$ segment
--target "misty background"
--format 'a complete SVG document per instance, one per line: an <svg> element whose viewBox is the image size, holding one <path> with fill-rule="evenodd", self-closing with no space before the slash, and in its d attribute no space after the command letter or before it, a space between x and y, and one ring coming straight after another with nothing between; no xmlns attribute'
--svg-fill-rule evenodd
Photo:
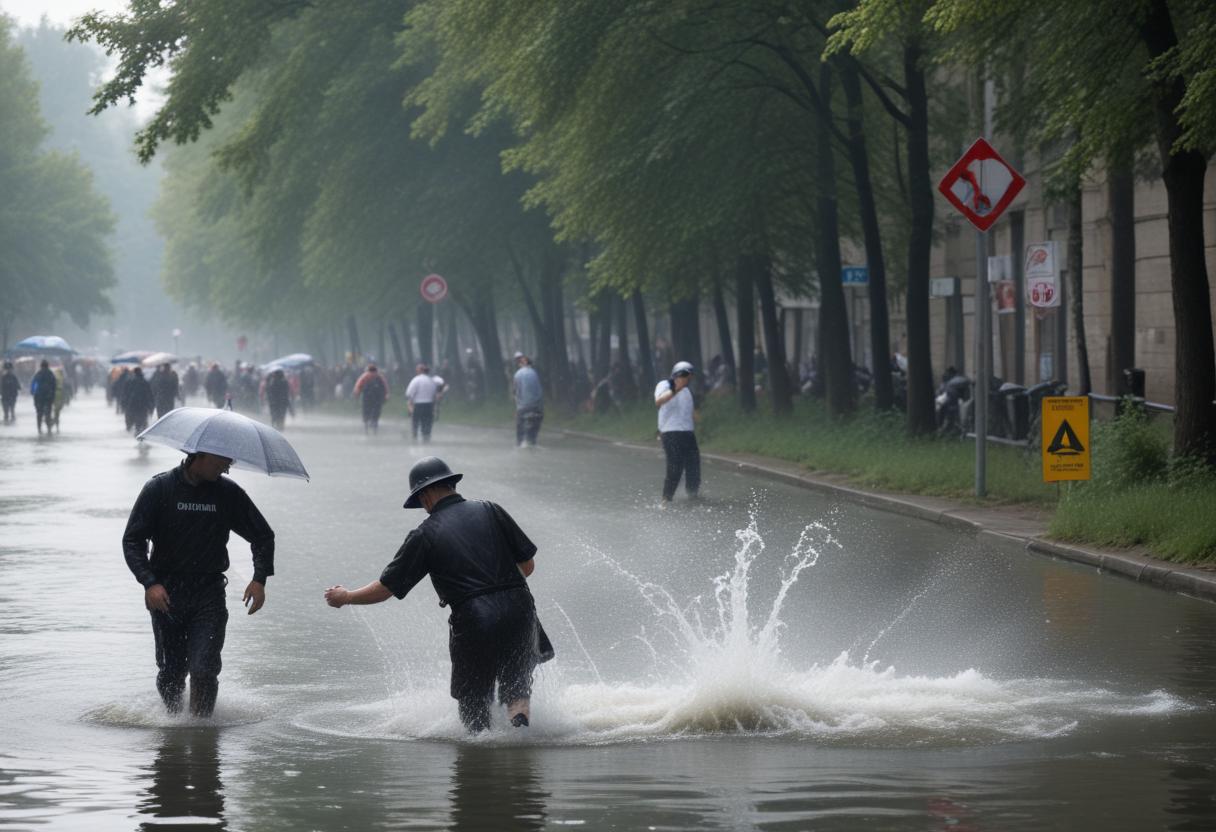
<svg viewBox="0 0 1216 832"><path fill-rule="evenodd" d="M0 13L9 18L14 45L21 49L38 89L38 103L48 130L41 149L74 155L92 176L93 190L107 201L115 219L114 232L106 238L116 283L107 293L114 312L91 314L86 327L79 326L68 314L17 314L8 333L10 342L35 334L57 334L66 338L78 351L106 356L128 349L164 350L228 361L237 356L236 339L239 334L205 311L189 310L166 294L162 279L164 241L156 230L153 211L164 174L160 157L145 166L138 162L133 147L134 134L155 110L160 98L157 88L166 76L158 72L133 106L108 109L98 116L89 115L94 89L112 73L113 63L94 43L66 42L63 35L76 17L91 10L118 12L126 5L120 0L57 0L53 3L24 0L1 0ZM256 334L250 331L251 353L271 350L273 345L261 345ZM181 332L175 343L174 329Z"/></svg>

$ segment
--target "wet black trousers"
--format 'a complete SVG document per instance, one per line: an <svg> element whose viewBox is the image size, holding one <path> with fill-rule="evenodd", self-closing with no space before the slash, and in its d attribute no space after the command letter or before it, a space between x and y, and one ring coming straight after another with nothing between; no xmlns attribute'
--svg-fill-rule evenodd
<svg viewBox="0 0 1216 832"><path fill-rule="evenodd" d="M659 434L666 458L666 473L663 488L663 499L669 501L673 498L682 475L685 481L686 492L692 497L698 494L701 482L701 460L695 434L691 431L670 431Z"/></svg>
<svg viewBox="0 0 1216 832"><path fill-rule="evenodd" d="M226 581L221 574L185 581L166 581L164 585L170 597L170 607L167 613L151 611L158 671L156 683L158 691L168 710L175 713L181 710L187 674L190 678L192 714L199 716L209 716L213 711L218 691L218 676L221 670L221 654L224 643L228 616L225 600Z"/></svg>
<svg viewBox="0 0 1216 832"><path fill-rule="evenodd" d="M416 403L413 407L411 419L411 432L414 439L418 439L420 432L424 441L430 440L434 418L434 403Z"/></svg>
<svg viewBox="0 0 1216 832"><path fill-rule="evenodd" d="M365 396L362 405L362 416L365 428L378 429L378 423L380 419L384 401L383 399L370 399Z"/></svg>
<svg viewBox="0 0 1216 832"><path fill-rule="evenodd" d="M517 445L527 444L535 447L543 420L543 410L539 408L525 408L517 411L516 421L517 437Z"/></svg>
<svg viewBox="0 0 1216 832"><path fill-rule="evenodd" d="M16 396L10 397L4 396L1 401L3 409L3 421L7 423L15 420L15 412Z"/></svg>
<svg viewBox="0 0 1216 832"><path fill-rule="evenodd" d="M475 597L459 604L449 618L450 637L449 648L452 663L451 694L457 701L461 721L470 732L480 732L490 725L490 706L497 683L499 702L506 704L518 699L530 697L533 671L538 661L536 616L533 599L526 586Z"/></svg>

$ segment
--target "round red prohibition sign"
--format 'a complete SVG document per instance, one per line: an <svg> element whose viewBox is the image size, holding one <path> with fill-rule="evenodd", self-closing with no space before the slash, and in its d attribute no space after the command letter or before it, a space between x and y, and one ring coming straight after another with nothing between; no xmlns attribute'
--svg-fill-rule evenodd
<svg viewBox="0 0 1216 832"><path fill-rule="evenodd" d="M438 303L446 297L448 291L448 287L444 278L437 274L429 274L421 281L420 288L420 292L423 299L430 303Z"/></svg>

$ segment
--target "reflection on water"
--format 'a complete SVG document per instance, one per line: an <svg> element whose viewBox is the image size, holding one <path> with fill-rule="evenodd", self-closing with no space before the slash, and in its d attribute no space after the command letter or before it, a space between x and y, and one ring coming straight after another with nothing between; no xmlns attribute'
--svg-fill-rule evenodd
<svg viewBox="0 0 1216 832"><path fill-rule="evenodd" d="M504 832L527 832L544 828L547 822L546 802L550 794L542 788L532 750L527 748L489 748L475 746L460 746L453 764L450 794L451 804L451 829L460 832L479 832L492 829Z"/></svg>
<svg viewBox="0 0 1216 832"><path fill-rule="evenodd" d="M223 783L221 779L218 749L218 731L207 728L194 729L164 731L154 761L148 769L150 780L140 798L137 808L140 815L140 830L158 830L167 826L177 830L226 830Z"/></svg>

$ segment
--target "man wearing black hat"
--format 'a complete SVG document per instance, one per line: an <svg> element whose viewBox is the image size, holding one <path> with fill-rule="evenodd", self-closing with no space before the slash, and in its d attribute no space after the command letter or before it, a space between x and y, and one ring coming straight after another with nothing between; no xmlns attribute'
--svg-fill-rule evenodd
<svg viewBox="0 0 1216 832"><path fill-rule="evenodd" d="M525 578L533 573L536 548L506 511L492 502L466 500L453 489L463 474L455 473L437 456L421 459L409 472L410 494L403 507L424 508L429 516L410 533L378 580L354 591L338 585L325 590L325 600L332 607L381 603L391 597L403 598L428 573L442 606L451 606L449 647L452 665L451 696L457 700L460 719L472 733L489 728L491 700L497 683L499 701L507 706L509 720L514 727L528 726L532 674L536 664L552 657L552 650L537 621L534 602Z"/></svg>

